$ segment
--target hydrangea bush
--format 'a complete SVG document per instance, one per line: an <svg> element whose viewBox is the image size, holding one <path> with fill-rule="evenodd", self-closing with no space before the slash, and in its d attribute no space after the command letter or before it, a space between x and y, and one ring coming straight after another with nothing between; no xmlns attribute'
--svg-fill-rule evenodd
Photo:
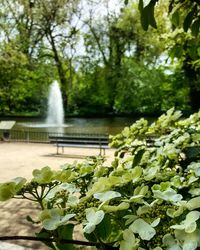
<svg viewBox="0 0 200 250"><path fill-rule="evenodd" d="M131 126L126 128L119 134L111 137L111 146L116 148L114 160L111 165L107 166L103 158L88 158L85 162L64 165L58 172L46 167L40 170L34 170L32 179L29 183L23 178L19 177L9 182L0 184L0 200L5 201L11 198L19 198L32 200L40 205L41 211L37 218L41 225L41 231L36 235L52 239L56 243L47 242L48 246L53 249L74 249L73 245L62 243L62 239L72 239L74 226L80 224L85 237L89 242L98 244L98 249L143 250L149 249L160 250L164 249L175 250L193 250L200 247L200 112L196 113L185 119L181 118L181 112L170 109L167 113L162 115L152 124L143 118L137 121Z"/></svg>

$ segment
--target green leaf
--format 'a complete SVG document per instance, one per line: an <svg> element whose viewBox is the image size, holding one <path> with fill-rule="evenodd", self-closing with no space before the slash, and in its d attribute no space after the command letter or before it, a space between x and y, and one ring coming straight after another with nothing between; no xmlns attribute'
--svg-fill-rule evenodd
<svg viewBox="0 0 200 250"><path fill-rule="evenodd" d="M160 222L160 218L158 218L154 220L151 224L152 227L156 227Z"/></svg>
<svg viewBox="0 0 200 250"><path fill-rule="evenodd" d="M138 8L140 12L141 14L143 10L143 0L139 0Z"/></svg>
<svg viewBox="0 0 200 250"><path fill-rule="evenodd" d="M177 242L176 240L175 242L175 240L171 234L166 234L165 236L164 234L163 241L164 246L168 246L167 250L168 249L173 250L180 250L182 249Z"/></svg>
<svg viewBox="0 0 200 250"><path fill-rule="evenodd" d="M96 211L92 208L90 208L86 210L86 218L88 222L92 222L95 225L99 224L102 220L104 216L104 212L102 210Z"/></svg>
<svg viewBox="0 0 200 250"><path fill-rule="evenodd" d="M193 250L198 249L199 244L200 232L199 230L197 230L191 233L187 233L181 230L175 230L175 233L176 241L181 242L183 242L182 247L181 249L186 250Z"/></svg>
<svg viewBox="0 0 200 250"><path fill-rule="evenodd" d="M142 149L138 151L134 157L133 164L132 162L132 167L134 167L140 163L138 162L140 162L145 151L145 149Z"/></svg>
<svg viewBox="0 0 200 250"><path fill-rule="evenodd" d="M71 206L76 206L79 202L79 198L75 195L69 195L67 202L68 205Z"/></svg>
<svg viewBox="0 0 200 250"><path fill-rule="evenodd" d="M131 172L130 172L132 177L132 181L133 183L137 182L140 178L142 174L142 172L143 172L141 167L140 166L136 166L136 168L135 166Z"/></svg>
<svg viewBox="0 0 200 250"><path fill-rule="evenodd" d="M12 180L15 184L15 191L18 192L20 191L23 186L26 182L26 179L22 177L17 177Z"/></svg>
<svg viewBox="0 0 200 250"><path fill-rule="evenodd" d="M111 234L113 229L111 221L111 218L109 214L105 214L104 218L101 222L101 223L96 226L95 233L96 231L99 236L100 236L101 240L106 241L106 239L108 239L110 235Z"/></svg>
<svg viewBox="0 0 200 250"><path fill-rule="evenodd" d="M129 229L125 229L123 233L123 237L124 241L123 239L120 243L120 250L131 250L135 249L136 245L136 240L135 236L131 230Z"/></svg>
<svg viewBox="0 0 200 250"><path fill-rule="evenodd" d="M188 50L189 55L193 60L197 59L197 50L195 46L193 47L189 47Z"/></svg>
<svg viewBox="0 0 200 250"><path fill-rule="evenodd" d="M199 33L200 23L200 19L199 19L195 21L194 21L191 27L193 37L194 35L196 38Z"/></svg>
<svg viewBox="0 0 200 250"><path fill-rule="evenodd" d="M186 205L189 210L197 209L200 208L200 196L198 197L196 197L189 200Z"/></svg>
<svg viewBox="0 0 200 250"><path fill-rule="evenodd" d="M195 9L194 9L190 11L187 15L184 20L183 27L185 32L187 32L189 28L190 27L193 20L193 16L195 11Z"/></svg>
<svg viewBox="0 0 200 250"><path fill-rule="evenodd" d="M107 205L103 205L103 209L107 212L115 212L128 209L130 207L129 203L125 202L120 203L119 205L115 206Z"/></svg>
<svg viewBox="0 0 200 250"><path fill-rule="evenodd" d="M136 220L131 224L129 228L135 233L138 233L142 240L149 240L153 238L156 233L155 229L150 225L142 219L138 219Z"/></svg>
<svg viewBox="0 0 200 250"><path fill-rule="evenodd" d="M149 26L148 15L148 9L147 11L146 6L141 12L141 20L142 28L146 31L147 31Z"/></svg>
<svg viewBox="0 0 200 250"><path fill-rule="evenodd" d="M15 195L15 185L12 181L11 183L6 183L0 184L0 201L5 201L11 198Z"/></svg>
<svg viewBox="0 0 200 250"><path fill-rule="evenodd" d="M194 147L190 147L186 148L186 153L185 151L187 158L196 158L199 154L200 156L200 147L198 146L192 146Z"/></svg>
<svg viewBox="0 0 200 250"><path fill-rule="evenodd" d="M154 12L155 3L157 3L153 0L151 0L149 4L143 8L143 1L140 1L139 3L139 7L141 18L141 23L144 30L147 31L150 24L153 28L157 28L156 19L155 21Z"/></svg>
<svg viewBox="0 0 200 250"><path fill-rule="evenodd" d="M171 0L169 4L168 12L171 13L173 9L173 5L175 0Z"/></svg>
<svg viewBox="0 0 200 250"><path fill-rule="evenodd" d="M5 201L15 196L21 189L26 182L26 179L21 177L16 177L18 178L15 178L11 181L10 182L2 183L0 185L0 201Z"/></svg>
<svg viewBox="0 0 200 250"><path fill-rule="evenodd" d="M89 234L93 232L95 230L96 226L97 225L103 220L104 216L104 212L102 210L96 211L92 208L88 208L87 210L86 208L86 218L88 222L87 221L86 225L83 230L85 234L86 233Z"/></svg>
<svg viewBox="0 0 200 250"><path fill-rule="evenodd" d="M151 1L148 6L144 7L147 8L148 14L148 21L151 26L156 29L157 27L156 21L154 15L154 9L156 1Z"/></svg>
<svg viewBox="0 0 200 250"><path fill-rule="evenodd" d="M61 210L60 210L57 208L52 208L54 209L44 210L43 210L40 216L40 218L42 221L43 227L48 230L54 230L58 228L59 226L64 225L72 218L76 215L74 214L67 214L63 216L61 214Z"/></svg>
<svg viewBox="0 0 200 250"><path fill-rule="evenodd" d="M63 240L61 239L68 240L72 240L73 238L73 233L74 225L72 224L66 224L68 225L63 225L57 228L57 232L59 240ZM56 245L57 246L59 250L74 250L75 248L73 244L69 244L61 243L57 242Z"/></svg>
<svg viewBox="0 0 200 250"><path fill-rule="evenodd" d="M166 213L169 217L174 218L180 216L184 211L184 210L183 206L178 207L177 209L173 208L168 208L166 212Z"/></svg>
<svg viewBox="0 0 200 250"><path fill-rule="evenodd" d="M124 4L127 5L128 5L129 0L124 0Z"/></svg>
<svg viewBox="0 0 200 250"><path fill-rule="evenodd" d="M39 233L36 233L36 236L39 238L43 238L50 239L52 235L52 234L43 228ZM46 241L42 241L45 245L49 247L50 249L57 250L53 243L49 241L50 242Z"/></svg>
<svg viewBox="0 0 200 250"><path fill-rule="evenodd" d="M172 202L172 203L176 203L180 201L184 197L180 194L176 194L178 193L173 189L169 187L164 190L162 188L164 187L164 183L161 183L161 185L156 185L158 184L153 185L152 190L155 197L156 198Z"/></svg>
<svg viewBox="0 0 200 250"><path fill-rule="evenodd" d="M94 196L94 198L98 199L103 202L108 201L114 198L121 197L121 194L119 192L113 191L107 191L105 192L99 193L95 193Z"/></svg>
<svg viewBox="0 0 200 250"><path fill-rule="evenodd" d="M64 182L64 183L58 185L51 189L45 197L46 200L50 200L54 198L55 197L57 193L65 191L69 192L70 196L73 196L70 194L81 191L77 188L76 188L75 184L67 183Z"/></svg>
<svg viewBox="0 0 200 250"><path fill-rule="evenodd" d="M191 162L189 166L188 164L188 168L187 166L188 170L190 170L194 171L194 172L197 177L200 177L200 162Z"/></svg>
<svg viewBox="0 0 200 250"><path fill-rule="evenodd" d="M175 27L179 26L180 20L179 14L178 10L176 11L172 14L172 20L171 18L172 22L172 23Z"/></svg>
<svg viewBox="0 0 200 250"><path fill-rule="evenodd" d="M180 58L183 52L183 47L180 45L175 45L170 51L170 56L173 60L176 56L176 58Z"/></svg>
<svg viewBox="0 0 200 250"><path fill-rule="evenodd" d="M45 168L44 166L41 170L37 169L33 170L33 173L32 173L34 177L32 181L36 182L40 184L43 184L51 182L53 180L53 176L54 174L52 170L47 166Z"/></svg>
<svg viewBox="0 0 200 250"><path fill-rule="evenodd" d="M169 228L171 228L179 230L185 230L186 233L191 233L195 232L195 231L197 227L197 223L195 222L199 219L200 215L200 212L198 211L193 211L189 212L186 216L186 219L179 224L173 225Z"/></svg>

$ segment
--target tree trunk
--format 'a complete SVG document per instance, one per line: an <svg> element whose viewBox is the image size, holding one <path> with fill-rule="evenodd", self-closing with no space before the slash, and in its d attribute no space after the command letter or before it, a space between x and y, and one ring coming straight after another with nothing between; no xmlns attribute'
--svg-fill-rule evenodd
<svg viewBox="0 0 200 250"><path fill-rule="evenodd" d="M186 58L183 64L183 68L187 81L188 79L188 83L190 90L190 104L193 112L198 111L198 110L200 107L200 75L194 67L192 66L191 61L189 56L186 56Z"/></svg>
<svg viewBox="0 0 200 250"><path fill-rule="evenodd" d="M60 80L61 86L61 90L63 98L63 101L64 107L67 107L68 101L67 90L66 92L67 88L67 80L65 72L62 61L60 60L57 49L56 50L56 46L52 35L50 32L49 37L51 42L52 50L54 54L54 58L55 60L58 73Z"/></svg>

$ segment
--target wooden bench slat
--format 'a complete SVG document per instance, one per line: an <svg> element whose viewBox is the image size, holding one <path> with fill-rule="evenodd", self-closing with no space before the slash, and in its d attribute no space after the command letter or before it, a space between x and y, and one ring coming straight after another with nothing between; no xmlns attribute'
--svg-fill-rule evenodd
<svg viewBox="0 0 200 250"><path fill-rule="evenodd" d="M78 141L70 140L59 140L57 141L52 141L52 143L72 143L77 144L75 143L84 144L98 144L96 145L103 144L108 144L108 141L90 141L84 140L86 141L82 140L76 140Z"/></svg>
<svg viewBox="0 0 200 250"><path fill-rule="evenodd" d="M62 146L66 146L66 148L69 144L71 146L84 147L88 147L86 146L91 147L92 147L92 146L96 148L104 147L108 147L108 145L106 144L100 144L102 145L96 144L85 144L71 143L66 143L62 142L64 143L57 143L54 145Z"/></svg>

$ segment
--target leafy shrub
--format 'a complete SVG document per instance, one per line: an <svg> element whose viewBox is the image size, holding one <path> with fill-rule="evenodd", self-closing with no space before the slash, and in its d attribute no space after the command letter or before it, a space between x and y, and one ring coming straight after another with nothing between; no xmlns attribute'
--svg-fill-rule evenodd
<svg viewBox="0 0 200 250"><path fill-rule="evenodd" d="M143 118L135 122L132 126L124 128L121 134L112 137L111 146L116 148L115 157L111 165L107 166L102 158L90 158L82 163L66 164L58 171L52 170L48 167L33 171L33 178L29 183L23 178L17 178L10 182L0 184L0 200L4 201L13 197L32 200L39 203L41 208L39 219L42 229L37 235L52 239L56 243L47 243L51 249L73 249L73 245L62 243L61 239L71 239L74 225L81 224L83 228L83 233L89 242L96 243L98 249L118 249L122 250L147 249L159 250L164 249L177 250L181 249L192 250L200 247L200 181L200 112L196 113L185 119L181 119L181 112L171 109L151 125Z"/></svg>

